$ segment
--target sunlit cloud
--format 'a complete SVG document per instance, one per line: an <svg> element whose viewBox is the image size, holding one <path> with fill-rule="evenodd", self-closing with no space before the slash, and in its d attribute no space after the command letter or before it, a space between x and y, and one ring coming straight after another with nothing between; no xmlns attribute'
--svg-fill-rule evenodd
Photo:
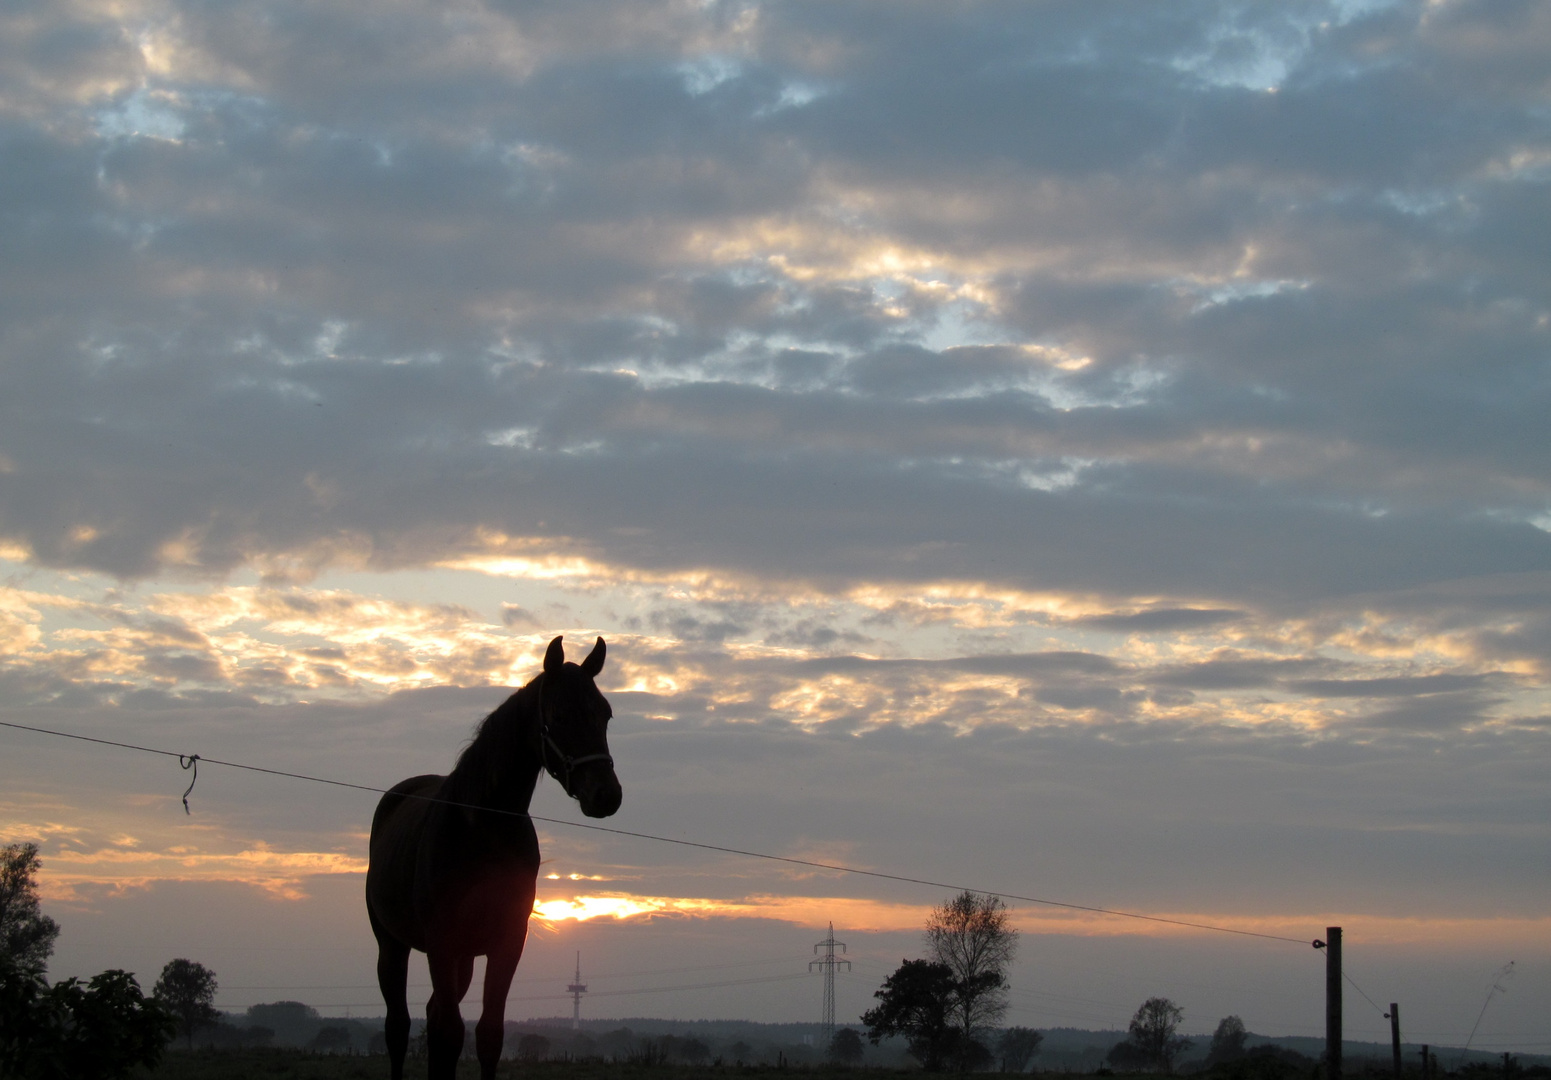
<svg viewBox="0 0 1551 1080"><path fill-rule="evenodd" d="M117 837L111 846L90 849L49 845L42 858L43 868L39 875L40 892L49 901L70 904L81 898L80 890L91 885L118 891L150 888L163 883L230 883L251 886L284 900L297 901L308 899L307 880L320 875L365 874L366 859L342 852L275 851L262 844L242 851L214 852L183 844L161 850L148 850L133 837ZM10 833L17 837L39 835L31 830ZM47 839L57 839L61 830L57 831Z"/></svg>
<svg viewBox="0 0 1551 1080"><path fill-rule="evenodd" d="M1538 948L1551 944L1551 918L1417 918L1365 912L1318 912L1252 916L1196 911L1149 912L1146 918L1023 904L1010 900L1012 926L1030 936L1187 938L1258 937L1311 941L1330 925L1348 926L1351 940L1373 947L1424 943L1441 940L1468 940L1481 944L1492 942ZM606 918L622 920L664 917L685 917L722 920L760 919L784 922L801 928L833 924L854 932L916 933L924 926L932 910L932 904L877 901L845 896L801 896L759 895L728 899L619 895L585 895L536 902L535 917L548 924Z"/></svg>
<svg viewBox="0 0 1551 1080"><path fill-rule="evenodd" d="M1207 598L1021 592L969 582L857 586L840 595L767 581L753 587L706 572L643 574L591 563L576 577L514 578L522 589L543 588L584 608L612 607L612 645L606 685L640 697L647 714L667 720L682 714L676 701L728 724L780 721L809 730L837 722L858 731L943 722L964 733L989 724L1017 727L1150 719L1195 725L1298 727L1315 734L1362 722L1387 697L1469 689L1496 694L1461 717L1466 726L1533 711L1542 664L1532 624L1516 611L1483 620L1377 603L1360 615L1313 612L1291 618L1220 606ZM513 685L530 678L555 627L532 619L495 621L462 603L420 603L332 587L226 585L136 594L81 579L46 581L0 594L0 636L11 645L4 665L117 694L142 687L187 694L198 688L276 702L327 697L366 699L415 687Z"/></svg>
<svg viewBox="0 0 1551 1080"><path fill-rule="evenodd" d="M535 901L534 916L546 923L555 923L568 920L585 921L602 917L625 919L645 915L661 914L676 910L679 901L654 898L611 896L579 896L574 898Z"/></svg>

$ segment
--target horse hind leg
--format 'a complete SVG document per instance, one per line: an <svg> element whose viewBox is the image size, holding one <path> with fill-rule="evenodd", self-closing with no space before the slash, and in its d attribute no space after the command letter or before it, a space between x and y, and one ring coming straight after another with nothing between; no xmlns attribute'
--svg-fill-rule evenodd
<svg viewBox="0 0 1551 1080"><path fill-rule="evenodd" d="M407 979L410 948L392 937L383 929L369 909L371 925L378 944L377 979L387 1010L384 1032L389 1057L392 1080L402 1080L411 1022L407 1001Z"/></svg>
<svg viewBox="0 0 1551 1080"><path fill-rule="evenodd" d="M457 1064L465 1039L465 1031L459 1004L472 978L473 958L441 953L432 953L427 956L432 984L432 994L427 1003L428 1080L455 1080Z"/></svg>

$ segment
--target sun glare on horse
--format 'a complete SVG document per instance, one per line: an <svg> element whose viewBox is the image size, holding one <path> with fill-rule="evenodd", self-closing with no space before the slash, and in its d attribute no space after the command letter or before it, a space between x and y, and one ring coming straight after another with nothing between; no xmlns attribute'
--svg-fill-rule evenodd
<svg viewBox="0 0 1551 1080"><path fill-rule="evenodd" d="M595 684L607 651L601 636L582 663L566 662L560 636L548 645L542 672L488 715L448 775L421 775L398 783L380 801L372 825L366 895L368 913L378 944L378 980L388 1011L385 1027L393 1080L402 1079L410 1026L406 989L409 952L425 952L433 986L427 1009L428 1076L433 1080L451 1080L466 1035L459 1005L471 982L475 956L487 956L480 1020L475 1027L476 1050L484 1080L494 1078L503 1042L506 997L522 952L535 899L540 850L528 809L541 770L549 773L591 818L607 817L618 811L623 794L606 741L611 708Z"/></svg>

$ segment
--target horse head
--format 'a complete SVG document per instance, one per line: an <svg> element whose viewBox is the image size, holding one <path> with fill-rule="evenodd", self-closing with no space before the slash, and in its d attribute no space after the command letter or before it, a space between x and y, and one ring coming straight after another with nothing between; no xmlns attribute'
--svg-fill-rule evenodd
<svg viewBox="0 0 1551 1080"><path fill-rule="evenodd" d="M614 814L622 803L622 789L616 775L607 742L607 726L613 711L593 681L603 667L607 647L600 636L590 654L579 664L565 661L561 637L557 636L549 645L544 662L541 688L539 732L540 756L546 771L579 803L585 815L599 819Z"/></svg>

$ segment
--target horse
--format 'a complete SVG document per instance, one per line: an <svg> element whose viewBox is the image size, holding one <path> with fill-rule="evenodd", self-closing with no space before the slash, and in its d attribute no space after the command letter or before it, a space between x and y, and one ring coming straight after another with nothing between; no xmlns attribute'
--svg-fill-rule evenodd
<svg viewBox="0 0 1551 1080"><path fill-rule="evenodd" d="M432 982L426 1022L429 1080L452 1080L466 1035L459 1005L471 983L475 956L487 956L481 1017L475 1028L475 1044L483 1080L493 1080L503 1046L505 1001L523 949L535 897L540 850L528 809L542 767L591 818L609 817L619 809L623 795L605 739L612 709L593 681L604 665L606 647L602 636L580 665L565 660L560 636L549 644L541 672L484 719L450 774L413 776L386 792L373 815L365 902L378 947L377 978L388 1011L385 1032L393 1080L402 1080L410 1026L406 987L410 950L426 953Z"/></svg>

